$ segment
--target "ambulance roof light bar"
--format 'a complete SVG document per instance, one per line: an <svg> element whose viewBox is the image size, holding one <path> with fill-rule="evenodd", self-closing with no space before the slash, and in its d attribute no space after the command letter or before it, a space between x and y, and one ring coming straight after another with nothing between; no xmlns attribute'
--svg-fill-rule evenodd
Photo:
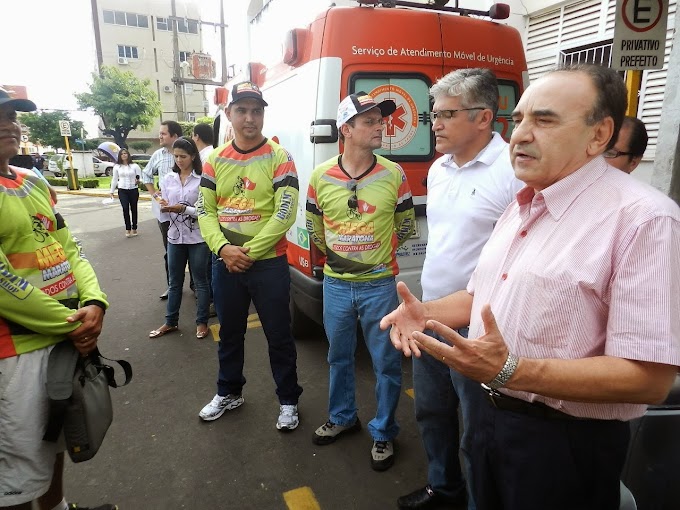
<svg viewBox="0 0 680 510"><path fill-rule="evenodd" d="M465 16L474 15L488 17L495 20L507 19L510 14L510 8L508 4L500 3L493 4L488 11L484 11L457 7L448 7L444 5L449 0L434 0L434 3L421 3L402 0L355 0L361 5L381 6L386 8L405 7L453 12Z"/></svg>

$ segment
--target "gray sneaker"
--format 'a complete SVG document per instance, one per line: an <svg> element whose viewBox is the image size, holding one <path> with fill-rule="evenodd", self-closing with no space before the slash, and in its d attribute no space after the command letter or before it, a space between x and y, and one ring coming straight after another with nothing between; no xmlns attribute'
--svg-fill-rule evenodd
<svg viewBox="0 0 680 510"><path fill-rule="evenodd" d="M341 434L355 432L361 430L361 424L358 418L351 426L343 426L332 423L330 420L316 430L313 436L313 443L317 445L325 445L333 443Z"/></svg>
<svg viewBox="0 0 680 510"><path fill-rule="evenodd" d="M374 471L384 471L390 468L394 462L394 445L392 441L374 441L371 453L371 464Z"/></svg>
<svg viewBox="0 0 680 510"><path fill-rule="evenodd" d="M223 397L216 394L211 401L200 411L199 416L203 421L212 421L220 418L225 411L234 409L240 406L244 403L244 398L240 395L229 394Z"/></svg>
<svg viewBox="0 0 680 510"><path fill-rule="evenodd" d="M293 430L298 427L299 423L299 416L298 409L297 405L280 405L280 414L277 421L276 426L277 429L283 431L289 431Z"/></svg>

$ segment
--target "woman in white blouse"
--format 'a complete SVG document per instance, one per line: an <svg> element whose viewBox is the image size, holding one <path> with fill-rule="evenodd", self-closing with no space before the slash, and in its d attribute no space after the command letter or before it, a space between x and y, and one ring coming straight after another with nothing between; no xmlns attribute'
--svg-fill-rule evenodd
<svg viewBox="0 0 680 510"><path fill-rule="evenodd" d="M208 335L208 324L210 296L207 275L207 262L210 256L210 252L201 234L197 220L197 211L194 204L198 201L202 169L201 162L196 144L191 138L180 137L173 144L173 153L175 161L173 171L166 174L161 185L162 198L160 202L162 212L169 213L170 223L167 234L168 246L169 291L164 325L148 333L150 338L156 338L178 330L179 313L182 300L182 293L187 262L193 278L197 297L196 324L196 337L202 339Z"/></svg>
<svg viewBox="0 0 680 510"><path fill-rule="evenodd" d="M122 207L126 231L126 238L137 236L138 207L139 191L138 186L141 170L137 164L131 162L130 155L127 149L121 149L119 153L117 164L113 168L113 173L110 192L112 199L114 196L114 192L117 186L119 199Z"/></svg>

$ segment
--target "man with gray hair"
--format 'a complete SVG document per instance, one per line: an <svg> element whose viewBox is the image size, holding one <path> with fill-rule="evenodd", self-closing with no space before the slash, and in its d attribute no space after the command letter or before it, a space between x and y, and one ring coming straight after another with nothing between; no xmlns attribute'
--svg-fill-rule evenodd
<svg viewBox="0 0 680 510"><path fill-rule="evenodd" d="M493 128L497 113L499 92L496 77L489 69L455 70L439 80L430 90L434 103L431 117L437 152L445 154L433 163L427 178L427 218L429 237L422 275L423 302L435 300L465 288L475 266L482 248L491 234L496 222L523 184L514 177L507 144ZM413 376L416 417L428 459L428 485L398 499L399 509L417 509L434 508L441 504L465 506L466 489L459 459L459 433L458 406L462 410L464 432L460 446L466 466L466 475L469 484L469 437L467 421L472 410L468 404L469 391L479 391L479 385L424 353L420 358L413 356ZM469 497L468 508L475 509L474 501ZM457 331L467 337L467 326Z"/></svg>

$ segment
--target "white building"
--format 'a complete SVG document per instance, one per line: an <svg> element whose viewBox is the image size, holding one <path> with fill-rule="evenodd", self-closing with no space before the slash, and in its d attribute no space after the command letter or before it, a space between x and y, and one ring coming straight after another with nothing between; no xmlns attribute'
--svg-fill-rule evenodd
<svg viewBox="0 0 680 510"><path fill-rule="evenodd" d="M98 24L95 28L95 38L99 39L97 47L100 64L131 72L140 79L149 78L161 102L162 114L148 131L132 131L127 140L147 139L157 144L160 121L167 120L192 121L207 114L208 106L204 85L190 84L176 85L173 81L175 58L181 63L179 69L182 77L191 78L189 60L192 53L202 52L202 38L199 8L194 2L177 0L175 17L183 19L178 20L177 55L174 54L171 0L149 0L142 2L134 0L95 0Z"/></svg>

